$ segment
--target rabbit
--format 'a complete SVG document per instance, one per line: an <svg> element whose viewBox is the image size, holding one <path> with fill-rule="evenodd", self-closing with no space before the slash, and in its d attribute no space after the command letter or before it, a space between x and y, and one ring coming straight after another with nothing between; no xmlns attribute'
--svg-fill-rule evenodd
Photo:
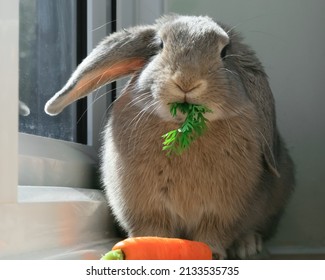
<svg viewBox="0 0 325 280"><path fill-rule="evenodd" d="M294 189L294 164L278 131L276 121L274 99L263 67L252 49L244 43L242 37L232 29L206 16L190 16L174 14L162 16L154 24L132 27L109 35L79 65L65 86L46 103L45 110L49 115L56 115L74 101L85 96L97 88L122 77L132 76L119 97L113 104L103 133L100 168L102 180L109 205L118 223L126 232L129 237L146 236L176 237L205 242L210 246L215 258L252 258L261 252L264 242L274 235L280 218ZM162 135L173 129L177 129L186 117L180 112L173 118L168 110L172 102L184 102L204 105L212 111L205 114L207 125L205 133L193 142L182 155L168 156L162 149Z"/></svg>

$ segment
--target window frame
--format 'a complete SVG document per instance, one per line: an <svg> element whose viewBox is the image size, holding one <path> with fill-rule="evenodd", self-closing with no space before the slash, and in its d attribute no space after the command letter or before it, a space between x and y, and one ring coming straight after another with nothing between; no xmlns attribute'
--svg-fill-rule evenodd
<svg viewBox="0 0 325 280"><path fill-rule="evenodd" d="M2 87L3 91L0 95L0 100L1 104L5 104L0 112L0 121L1 129L0 146L4 152L0 160L1 173L0 180L0 203L9 203L16 202L17 197L18 171L18 160L17 156L18 140L18 92L19 82L18 78L19 40L19 1L15 0L4 3L4 1L0 2L0 19L1 23L0 36L6 38L0 46L1 63L0 66L0 73L2 81Z"/></svg>

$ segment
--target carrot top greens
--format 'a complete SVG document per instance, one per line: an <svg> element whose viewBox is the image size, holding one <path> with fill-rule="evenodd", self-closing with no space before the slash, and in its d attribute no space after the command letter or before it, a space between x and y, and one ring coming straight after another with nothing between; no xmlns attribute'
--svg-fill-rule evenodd
<svg viewBox="0 0 325 280"><path fill-rule="evenodd" d="M164 140L163 145L163 150L167 151L167 155L171 155L173 153L179 155L190 146L193 141L203 134L206 129L206 123L207 119L203 116L207 112L213 112L206 107L202 105L193 104L185 103L172 103L170 106L170 112L173 117L175 117L178 110L186 116L186 118L182 125L178 129L172 130L163 135L162 136Z"/></svg>

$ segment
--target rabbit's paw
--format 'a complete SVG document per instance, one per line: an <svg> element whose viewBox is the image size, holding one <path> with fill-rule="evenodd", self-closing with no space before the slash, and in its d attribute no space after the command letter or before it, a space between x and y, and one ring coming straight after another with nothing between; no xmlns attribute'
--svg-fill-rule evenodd
<svg viewBox="0 0 325 280"><path fill-rule="evenodd" d="M209 245L213 253L212 256L214 260L223 260L227 259L227 253L225 249L219 244L212 243L214 244L212 246L212 244L205 241L204 242Z"/></svg>
<svg viewBox="0 0 325 280"><path fill-rule="evenodd" d="M234 258L247 259L258 254L262 251L263 247L263 244L261 235L254 232L246 235L236 242L235 243L229 251L230 258Z"/></svg>

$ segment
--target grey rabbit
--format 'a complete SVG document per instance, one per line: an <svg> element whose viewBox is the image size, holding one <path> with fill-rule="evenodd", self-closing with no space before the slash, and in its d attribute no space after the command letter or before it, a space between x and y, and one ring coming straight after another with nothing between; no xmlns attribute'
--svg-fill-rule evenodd
<svg viewBox="0 0 325 280"><path fill-rule="evenodd" d="M134 27L117 32L104 39L77 68L65 86L46 103L45 110L50 115L57 115L69 104L107 83L128 75L133 75L121 95L113 104L103 136L103 146L101 156L101 174L109 204L116 219L129 236L150 236L177 237L206 242L210 246L216 258L250 258L262 251L262 242L273 235L281 215L294 188L294 166L276 126L274 100L263 67L255 54L232 29L203 16L183 16L174 14L161 17L152 25ZM206 132L200 137L180 156L167 156L162 149L162 134L179 127L185 117L181 112L174 119L168 111L172 102L185 102L204 105L213 112L205 113L208 120Z"/></svg>

